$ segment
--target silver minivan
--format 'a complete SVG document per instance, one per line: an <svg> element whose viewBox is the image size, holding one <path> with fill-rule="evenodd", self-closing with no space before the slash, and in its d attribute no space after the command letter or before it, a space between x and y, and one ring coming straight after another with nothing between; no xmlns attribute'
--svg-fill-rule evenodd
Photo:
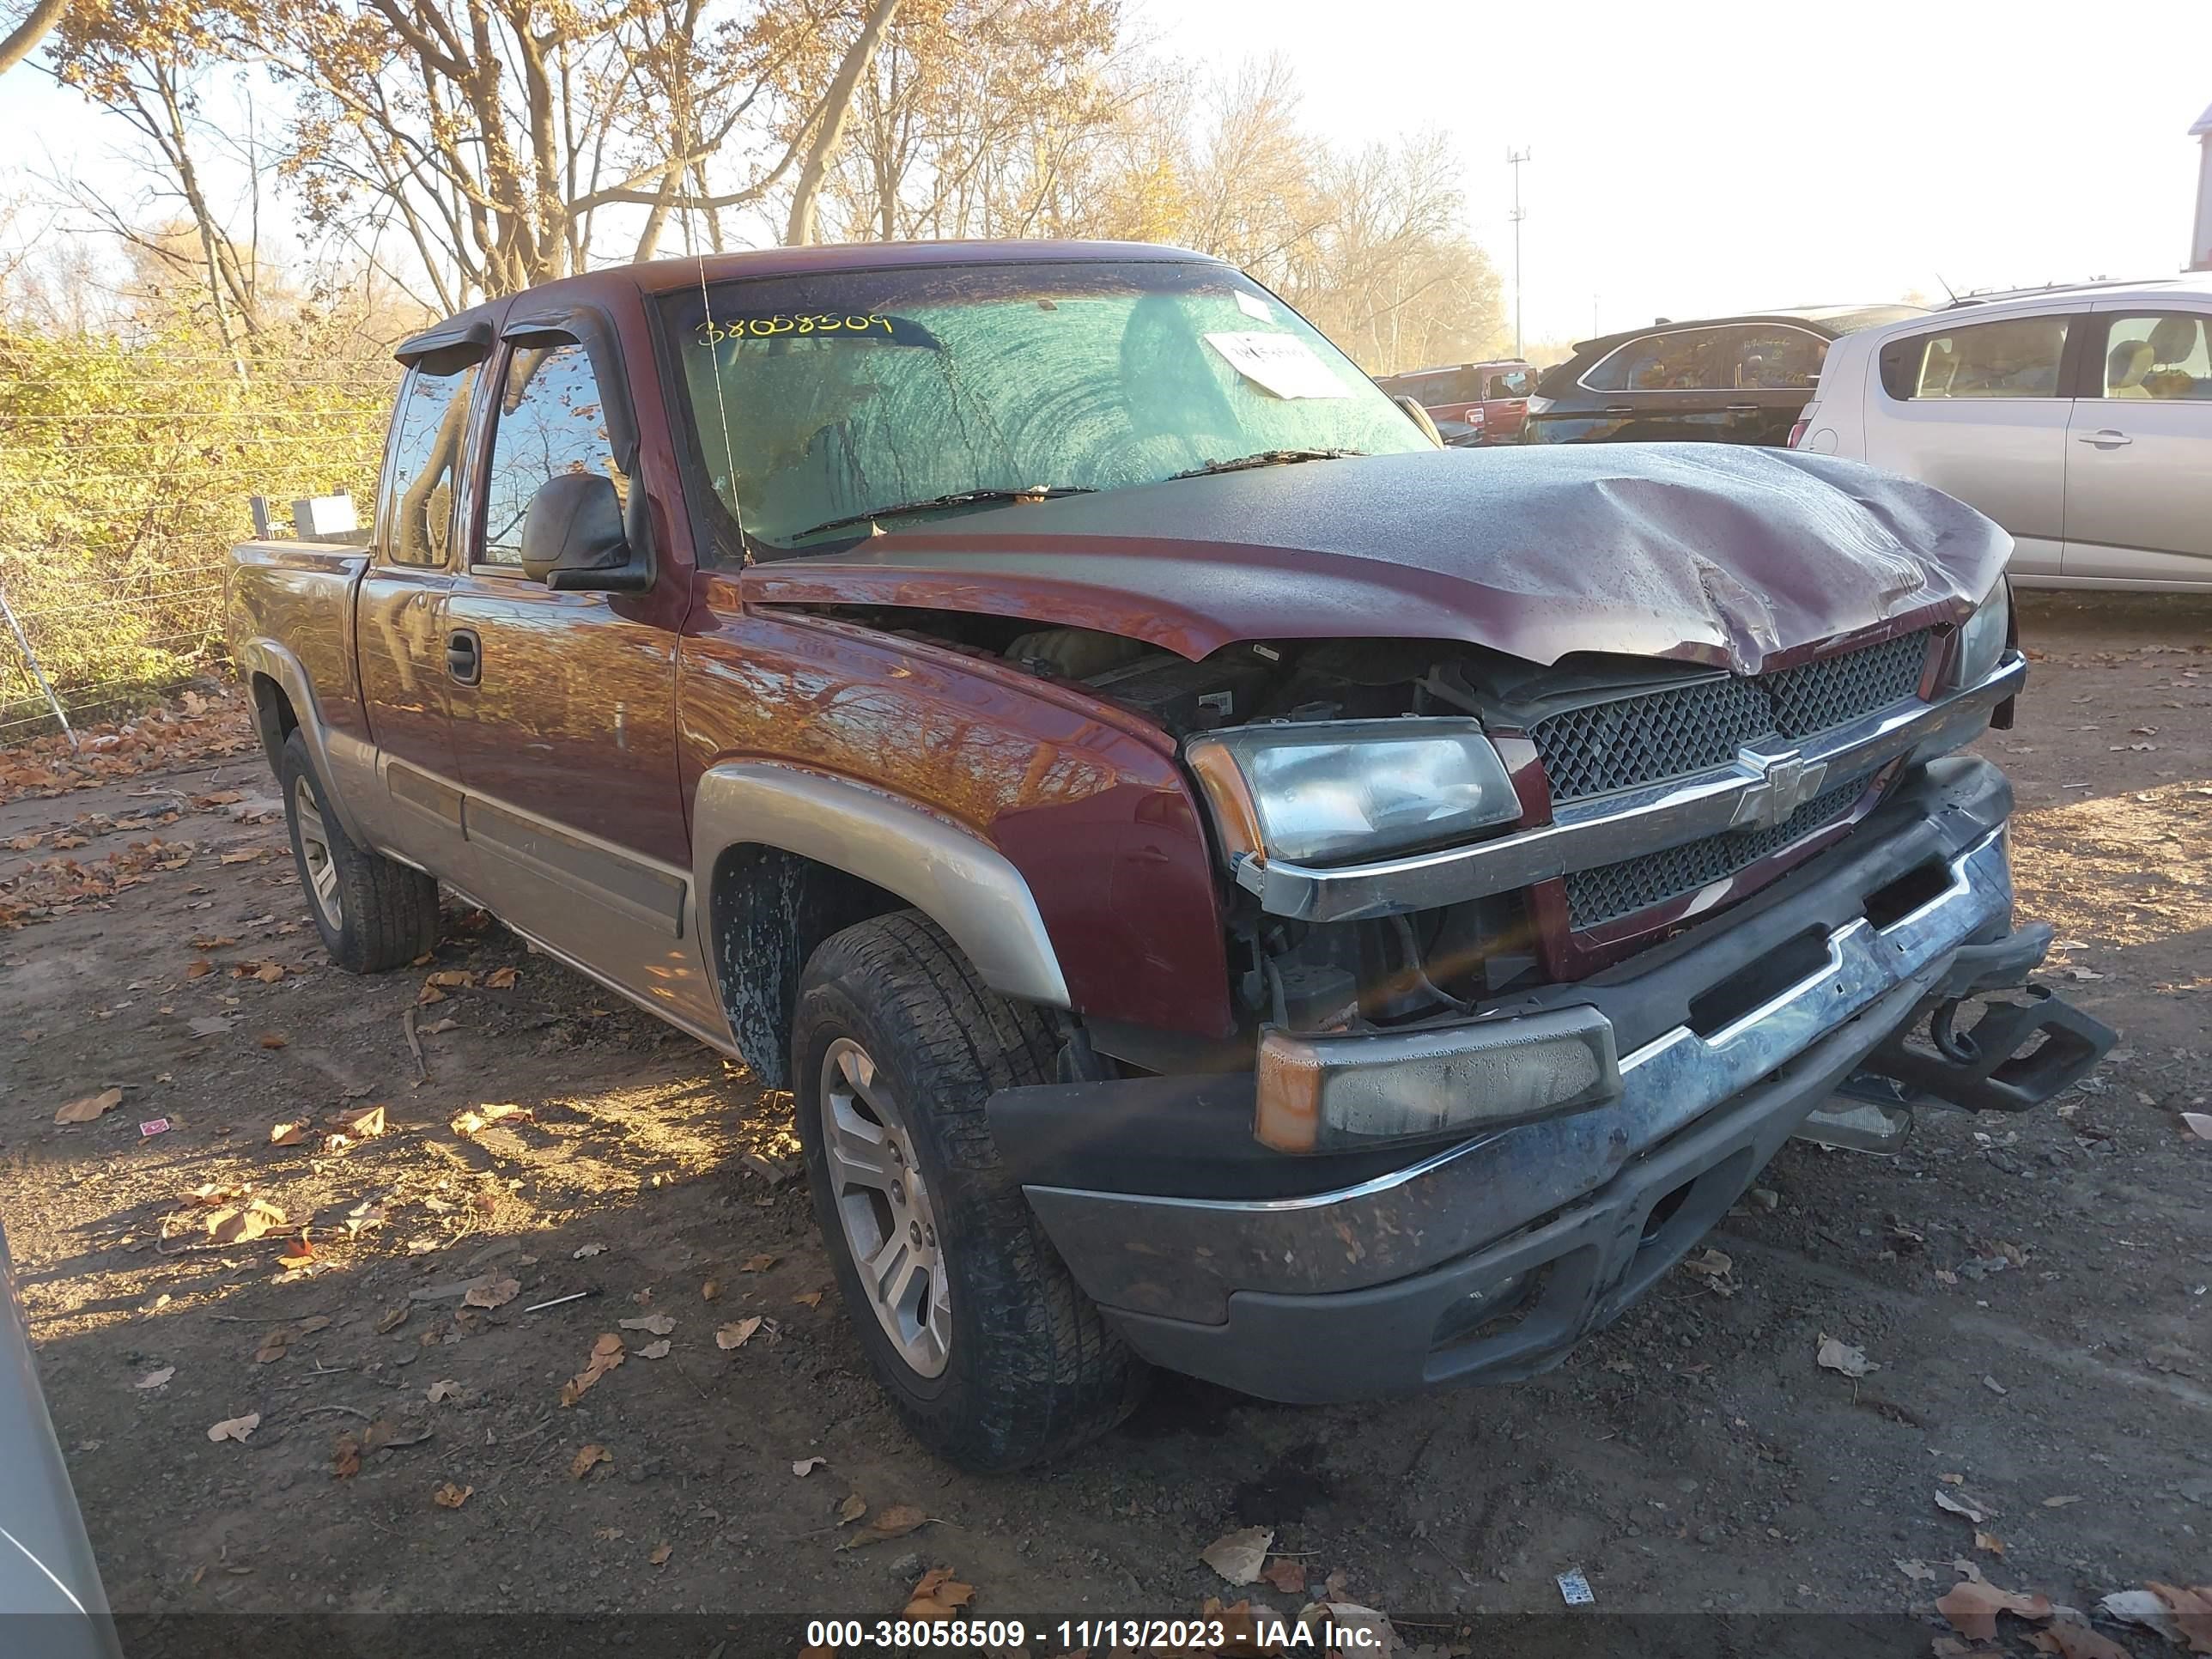
<svg viewBox="0 0 2212 1659"><path fill-rule="evenodd" d="M2010 574L2018 586L2212 591L2212 279L2198 278L2049 290L1958 305L1935 315L1845 336L1831 347L1814 397L1790 435L1792 447L1856 459L1930 483L1990 514L2016 538Z"/></svg>

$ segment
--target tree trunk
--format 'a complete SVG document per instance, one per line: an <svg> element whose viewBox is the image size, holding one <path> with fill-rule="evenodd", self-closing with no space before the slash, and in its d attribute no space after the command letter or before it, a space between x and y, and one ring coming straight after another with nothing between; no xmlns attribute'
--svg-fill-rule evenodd
<svg viewBox="0 0 2212 1659"><path fill-rule="evenodd" d="M881 37L897 9L898 0L874 0L860 33L841 64L820 110L817 113L814 131L796 186L785 240L791 246L805 245L813 240L817 204L828 165L840 143L860 76L866 70Z"/></svg>

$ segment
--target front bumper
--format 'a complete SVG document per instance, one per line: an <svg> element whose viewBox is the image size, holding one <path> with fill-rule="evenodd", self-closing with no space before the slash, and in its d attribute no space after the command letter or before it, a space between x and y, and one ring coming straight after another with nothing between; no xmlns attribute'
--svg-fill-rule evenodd
<svg viewBox="0 0 2212 1659"><path fill-rule="evenodd" d="M1024 1105L1050 1105L1051 1088L994 1097L992 1115L1033 1206L1073 1274L1142 1354L1157 1363L1268 1398L1315 1402L1392 1394L1452 1379L1512 1380L1548 1369L1583 1334L1615 1317L1715 1224L1804 1118L1928 1007L2032 969L2048 944L2048 929L2010 931L2012 890L2003 826L2011 798L2000 773L1977 759L1936 762L1853 836L1778 890L1607 975L1528 1000L1528 1011L1571 1001L1597 1006L1620 1033L1622 1094L1614 1103L1504 1129L1336 1189L1285 1198L1227 1200L1073 1187L1024 1154L1036 1138L1018 1127ZM2079 1079L2111 1043L2106 1031L2076 1062L2041 1080L2039 1098ZM1152 1081L1079 1086L1087 1110L1111 1107L1100 1091L1146 1087Z"/></svg>

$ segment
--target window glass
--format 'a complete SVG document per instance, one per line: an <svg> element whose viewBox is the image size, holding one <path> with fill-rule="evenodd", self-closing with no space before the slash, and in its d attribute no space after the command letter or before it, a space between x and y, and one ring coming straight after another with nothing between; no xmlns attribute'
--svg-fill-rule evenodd
<svg viewBox="0 0 2212 1659"><path fill-rule="evenodd" d="M2208 319L2200 315L2171 313L2119 316L2112 319L2107 336L2101 395L2108 398L2132 400L2212 400L2212 361L2208 356Z"/></svg>
<svg viewBox="0 0 2212 1659"><path fill-rule="evenodd" d="M627 482L613 461L604 410L587 354L580 344L517 346L508 356L497 413L490 465L485 482L484 545L480 562L520 568L523 523L532 498L542 483L560 474L601 471L614 482L618 497L626 497Z"/></svg>
<svg viewBox="0 0 2212 1659"><path fill-rule="evenodd" d="M1957 328L1940 334L1917 336L1884 349L1883 384L1893 398L1920 399L1971 399L2058 397L2060 366L2069 322L2066 317L2032 317L1997 320Z"/></svg>
<svg viewBox="0 0 2212 1659"><path fill-rule="evenodd" d="M892 268L732 282L669 295L663 315L680 356L690 433L712 489L743 526L757 557L858 540L878 520L886 530L916 529L945 515L1005 507L1008 495L1153 485L1200 468L1286 449L1412 453L1431 447L1399 407L1308 323L1231 268L1207 263L1088 261Z"/></svg>
<svg viewBox="0 0 2212 1659"><path fill-rule="evenodd" d="M1784 326L1751 325L1732 330L1731 389L1753 390L1810 390L1824 361L1827 342L1802 330Z"/></svg>
<svg viewBox="0 0 2212 1659"><path fill-rule="evenodd" d="M410 371L400 390L392 441L393 454L382 512L382 544L387 562L441 568L447 562L454 498L476 366L471 365L446 374L429 374L419 366Z"/></svg>
<svg viewBox="0 0 2212 1659"><path fill-rule="evenodd" d="M1529 395L1531 377L1528 370L1516 369L1491 374L1486 396L1493 398L1524 398Z"/></svg>
<svg viewBox="0 0 2212 1659"><path fill-rule="evenodd" d="M1584 385L1595 391L1674 391L1723 388L1733 385L1732 331L1722 329L1687 329L1647 336L1625 343L1584 377Z"/></svg>

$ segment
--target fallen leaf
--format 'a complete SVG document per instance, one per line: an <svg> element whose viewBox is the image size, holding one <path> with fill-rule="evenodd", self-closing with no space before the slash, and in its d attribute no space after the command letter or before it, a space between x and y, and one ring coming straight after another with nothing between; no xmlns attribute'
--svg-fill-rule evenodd
<svg viewBox="0 0 2212 1659"><path fill-rule="evenodd" d="M461 1385L453 1379L441 1379L429 1385L426 1396L429 1403L439 1403L459 1397L462 1392Z"/></svg>
<svg viewBox="0 0 2212 1659"><path fill-rule="evenodd" d="M123 1098L123 1091L119 1088L110 1088L100 1092L69 1102L57 1110L53 1121L58 1124L75 1124L92 1121L120 1103Z"/></svg>
<svg viewBox="0 0 2212 1659"><path fill-rule="evenodd" d="M2164 1601L2146 1589L2110 1593L2099 1601L2099 1610L2115 1620L2149 1629L2179 1647L2184 1644L2184 1635Z"/></svg>
<svg viewBox="0 0 2212 1659"><path fill-rule="evenodd" d="M739 1272L750 1273L757 1273L765 1272L774 1266L781 1258L769 1253L751 1256L740 1265Z"/></svg>
<svg viewBox="0 0 2212 1659"><path fill-rule="evenodd" d="M375 1333L379 1334L388 1334L405 1322L410 1311L410 1304L403 1303L388 1310L379 1319L374 1328Z"/></svg>
<svg viewBox="0 0 2212 1659"><path fill-rule="evenodd" d="M1893 1564L1909 1578L1919 1582L1935 1582L1938 1576L1937 1571L1923 1560L1898 1559Z"/></svg>
<svg viewBox="0 0 2212 1659"><path fill-rule="evenodd" d="M188 981L204 976L212 972L214 964L208 960L196 960L186 966L184 975Z"/></svg>
<svg viewBox="0 0 2212 1659"><path fill-rule="evenodd" d="M762 1316L756 1316L720 1327L715 1338L718 1347L726 1351L733 1350L741 1346L759 1329L763 1322Z"/></svg>
<svg viewBox="0 0 2212 1659"><path fill-rule="evenodd" d="M417 1036L433 1036L441 1035L459 1029L460 1023L455 1018L449 1017L442 1017L439 1019L417 1026Z"/></svg>
<svg viewBox="0 0 2212 1659"><path fill-rule="evenodd" d="M294 1336L292 1330L288 1327L280 1326L272 1329L265 1334L255 1357L257 1363L265 1364L283 1358Z"/></svg>
<svg viewBox="0 0 2212 1659"><path fill-rule="evenodd" d="M168 1365L149 1372L138 1378L134 1386L141 1390L156 1389L164 1385L175 1375L176 1367Z"/></svg>
<svg viewBox="0 0 2212 1659"><path fill-rule="evenodd" d="M289 1039L283 1034L272 1031L261 1033L258 1039L258 1047L265 1050L278 1050L288 1046Z"/></svg>
<svg viewBox="0 0 2212 1659"><path fill-rule="evenodd" d="M792 1473L795 1476L803 1478L810 1474L815 1468L826 1465L828 1459L819 1456L811 1456L803 1459L793 1461L791 1465Z"/></svg>
<svg viewBox="0 0 2212 1659"><path fill-rule="evenodd" d="M2198 1139L2212 1142L2212 1115L2184 1110L2180 1115L2182 1123Z"/></svg>
<svg viewBox="0 0 2212 1659"><path fill-rule="evenodd" d="M433 1492L433 1501L437 1506L450 1510L459 1510L473 1493L473 1486L458 1486L449 1481L441 1485Z"/></svg>
<svg viewBox="0 0 2212 1659"><path fill-rule="evenodd" d="M954 1579L949 1568L932 1568L915 1586L900 1618L909 1623L940 1623L951 1621L957 1610L968 1605L975 1595L974 1586Z"/></svg>
<svg viewBox="0 0 2212 1659"><path fill-rule="evenodd" d="M386 1107L378 1105L356 1112L340 1120L342 1133L354 1139L363 1139L375 1138L383 1134L386 1129Z"/></svg>
<svg viewBox="0 0 2212 1659"><path fill-rule="evenodd" d="M577 1454L572 1462L570 1472L573 1480L582 1480L599 1462L611 1462L611 1455L603 1445L593 1443L584 1446Z"/></svg>
<svg viewBox="0 0 2212 1659"><path fill-rule="evenodd" d="M702 1300L711 1303L719 1298L721 1288L718 1279L709 1279L702 1283L701 1290Z"/></svg>
<svg viewBox="0 0 2212 1659"><path fill-rule="evenodd" d="M489 1126L511 1120L531 1121L535 1121L528 1109L518 1105L503 1103L485 1105L465 1110L452 1120L450 1126L455 1133L465 1138Z"/></svg>
<svg viewBox="0 0 2212 1659"><path fill-rule="evenodd" d="M1199 1558L1232 1585L1244 1585L1257 1582L1274 1535L1272 1528L1252 1527L1225 1534L1201 1551Z"/></svg>
<svg viewBox="0 0 2212 1659"><path fill-rule="evenodd" d="M362 1449L365 1452L410 1446L431 1438L434 1431L425 1419L404 1419L397 1424L382 1418L377 1418L362 1433Z"/></svg>
<svg viewBox="0 0 2212 1659"><path fill-rule="evenodd" d="M1986 1531L1978 1529L1974 1534L1973 1541L1974 1547L2002 1559L2005 1553L2005 1547L2002 1540L1994 1534Z"/></svg>
<svg viewBox="0 0 2212 1659"><path fill-rule="evenodd" d="M643 1330L657 1336L665 1336L672 1333L675 1322L672 1317L665 1314L653 1314L636 1318L618 1321L621 1328L630 1330Z"/></svg>
<svg viewBox="0 0 2212 1659"><path fill-rule="evenodd" d="M856 1548L909 1534L927 1522L929 1517L921 1509L907 1504L895 1504L878 1511L865 1527L848 1535L837 1547L842 1550Z"/></svg>
<svg viewBox="0 0 2212 1659"><path fill-rule="evenodd" d="M2134 1659L2130 1650L2086 1626L2060 1615L2046 1629L2029 1633L2028 1643L2039 1652L2060 1655L2062 1659Z"/></svg>
<svg viewBox="0 0 2212 1659"><path fill-rule="evenodd" d="M1960 1515L1978 1525L1988 1519L1995 1513L1993 1508L1985 1502L1960 1491L1955 1494L1939 1489L1933 1494L1937 1506L1949 1512Z"/></svg>
<svg viewBox="0 0 2212 1659"><path fill-rule="evenodd" d="M514 1300L520 1288L519 1279L487 1274L471 1284L463 1297L464 1306L489 1310L499 1308Z"/></svg>
<svg viewBox="0 0 2212 1659"><path fill-rule="evenodd" d="M361 1467L362 1446L360 1437L351 1431L344 1431L335 1437L332 1446L331 1473L332 1479L348 1479L357 1474Z"/></svg>
<svg viewBox="0 0 2212 1659"><path fill-rule="evenodd" d="M477 984L478 976L475 972L464 970L442 970L430 974L426 980L426 986L444 988L458 988L472 987Z"/></svg>
<svg viewBox="0 0 2212 1659"><path fill-rule="evenodd" d="M562 1386L559 1404L570 1407L608 1371L621 1365L625 1357L621 1338L615 1333L602 1334L597 1340L584 1370Z"/></svg>
<svg viewBox="0 0 2212 1659"><path fill-rule="evenodd" d="M817 1308L823 1298L824 1293L821 1289L796 1294L793 1298L793 1303L811 1308Z"/></svg>
<svg viewBox="0 0 2212 1659"><path fill-rule="evenodd" d="M283 1228L287 1218L283 1210L257 1198L250 1200L244 1206L224 1206L210 1212L205 1219L205 1229L211 1241L221 1243L246 1243L259 1238L274 1228Z"/></svg>
<svg viewBox="0 0 2212 1659"><path fill-rule="evenodd" d="M421 988L416 1000L416 1006L428 1006L446 1000L446 994L432 984L426 982Z"/></svg>
<svg viewBox="0 0 2212 1659"><path fill-rule="evenodd" d="M1982 1579L1963 1579L1935 1603L1936 1608L1960 1634L1978 1642L1995 1642L1997 1614L2005 1611L2031 1620L2048 1620L2053 1612L2051 1601L2041 1594L2026 1595L2006 1592Z"/></svg>
<svg viewBox="0 0 2212 1659"><path fill-rule="evenodd" d="M507 965L493 970L485 978L484 984L489 988L502 989L513 988L516 984L519 975L518 969Z"/></svg>
<svg viewBox="0 0 2212 1659"><path fill-rule="evenodd" d="M2069 1505L2082 1501L2081 1496L2069 1494L2050 1497L2042 1500L2042 1507L2055 1509Z"/></svg>
<svg viewBox="0 0 2212 1659"><path fill-rule="evenodd" d="M2212 1586L2180 1588L2146 1579L2143 1587L2159 1598L2173 1625L2183 1632L2193 1653L2212 1654Z"/></svg>
<svg viewBox="0 0 2212 1659"><path fill-rule="evenodd" d="M648 1344L638 1351L641 1357L649 1360L658 1360L666 1357L672 1350L672 1343L664 1338Z"/></svg>
<svg viewBox="0 0 2212 1659"><path fill-rule="evenodd" d="M657 1567L664 1565L672 1556L672 1546L664 1540L648 1556L649 1565Z"/></svg>
<svg viewBox="0 0 2212 1659"><path fill-rule="evenodd" d="M307 1139L309 1125L306 1121L288 1121L273 1124L270 1133L270 1144L277 1146L290 1146L303 1144Z"/></svg>
<svg viewBox="0 0 2212 1659"><path fill-rule="evenodd" d="M1836 1338L1822 1334L1820 1338L1815 1362L1820 1366L1852 1377L1858 1377L1881 1367L1868 1360L1863 1350L1846 1344Z"/></svg>
<svg viewBox="0 0 2212 1659"><path fill-rule="evenodd" d="M1295 1595L1303 1595L1307 1589L1308 1571L1304 1564L1285 1558L1278 1558L1267 1565L1260 1576L1262 1580L1281 1593Z"/></svg>
<svg viewBox="0 0 2212 1659"><path fill-rule="evenodd" d="M284 975L285 970L282 965L275 963L262 963L252 971L251 976L259 982L265 984L273 984L280 981Z"/></svg>
<svg viewBox="0 0 2212 1659"><path fill-rule="evenodd" d="M848 1523L857 1520L866 1514L867 1506L864 1497L857 1490L848 1495L840 1504L837 1513L840 1523Z"/></svg>
<svg viewBox="0 0 2212 1659"><path fill-rule="evenodd" d="M244 1443L258 1425L262 1419L258 1412L217 1422L207 1430L207 1437L212 1442L219 1443L228 1440Z"/></svg>

